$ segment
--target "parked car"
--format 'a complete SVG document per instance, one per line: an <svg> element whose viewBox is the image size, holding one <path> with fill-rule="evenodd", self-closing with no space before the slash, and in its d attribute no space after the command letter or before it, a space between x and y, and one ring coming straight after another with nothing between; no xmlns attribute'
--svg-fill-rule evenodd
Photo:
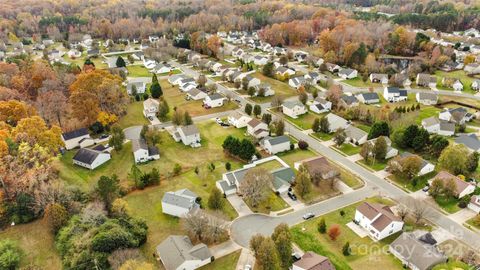
<svg viewBox="0 0 480 270"><path fill-rule="evenodd" d="M105 139L109 137L109 134L102 134L100 137L100 139Z"/></svg>
<svg viewBox="0 0 480 270"><path fill-rule="evenodd" d="M430 187L427 185L423 188L422 187L422 191L427 192L428 192Z"/></svg>
<svg viewBox="0 0 480 270"><path fill-rule="evenodd" d="M237 103L241 103L241 100L238 98L237 98L233 100Z"/></svg>
<svg viewBox="0 0 480 270"><path fill-rule="evenodd" d="M150 116L147 118L151 121L153 121L153 117L151 116Z"/></svg>
<svg viewBox="0 0 480 270"><path fill-rule="evenodd" d="M287 195L294 201L298 200L297 199L296 195L291 191L288 191Z"/></svg>
<svg viewBox="0 0 480 270"><path fill-rule="evenodd" d="M299 255L297 252L293 252L292 255L292 261L295 262L301 259L300 253Z"/></svg>
<svg viewBox="0 0 480 270"><path fill-rule="evenodd" d="M303 218L304 220L308 220L316 216L312 213L310 212L305 214L304 213Z"/></svg>
<svg viewBox="0 0 480 270"><path fill-rule="evenodd" d="M243 269L246 270L251 270L252 268L252 266L247 264L248 265L245 265Z"/></svg>
<svg viewBox="0 0 480 270"><path fill-rule="evenodd" d="M224 122L219 118L217 118L219 117L215 118L216 123L221 124Z"/></svg>

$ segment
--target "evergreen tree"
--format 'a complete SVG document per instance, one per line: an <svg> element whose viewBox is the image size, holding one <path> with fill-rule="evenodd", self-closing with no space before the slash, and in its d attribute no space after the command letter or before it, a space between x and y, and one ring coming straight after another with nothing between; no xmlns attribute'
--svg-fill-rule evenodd
<svg viewBox="0 0 480 270"><path fill-rule="evenodd" d="M319 221L318 225L318 229L319 233L324 234L326 233L327 229L326 223L324 218L323 218Z"/></svg>
<svg viewBox="0 0 480 270"><path fill-rule="evenodd" d="M158 82L154 83L153 82L151 86L150 87L150 92L153 98L160 98L163 94L162 88Z"/></svg>
<svg viewBox="0 0 480 270"><path fill-rule="evenodd" d="M124 60L121 56L119 56L116 61L116 67L126 67L126 64Z"/></svg>
<svg viewBox="0 0 480 270"><path fill-rule="evenodd" d="M219 189L217 188L213 188L210 194L208 201L208 205L210 209L218 210L222 209L224 205L223 196Z"/></svg>
<svg viewBox="0 0 480 270"><path fill-rule="evenodd" d="M193 123L193 121L190 115L189 115L188 111L185 111L183 119L183 125L192 125Z"/></svg>
<svg viewBox="0 0 480 270"><path fill-rule="evenodd" d="M253 109L251 104L248 103L246 104L244 109L246 114L249 115L253 114L252 113L252 109Z"/></svg>
<svg viewBox="0 0 480 270"><path fill-rule="evenodd" d="M261 114L261 109L260 105L256 104L253 109L253 113L255 117L256 117Z"/></svg>

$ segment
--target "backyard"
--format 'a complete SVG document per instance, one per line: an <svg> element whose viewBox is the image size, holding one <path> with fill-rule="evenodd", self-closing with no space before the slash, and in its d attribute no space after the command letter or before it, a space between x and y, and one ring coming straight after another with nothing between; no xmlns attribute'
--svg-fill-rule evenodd
<svg viewBox="0 0 480 270"><path fill-rule="evenodd" d="M278 96L286 98L287 97L294 96L297 94L295 90L288 85L288 83L277 80L273 78L268 77L264 75L260 72L256 72L251 75L254 77L260 79L261 82L270 84L271 88L275 91L275 95Z"/></svg>
<svg viewBox="0 0 480 270"><path fill-rule="evenodd" d="M128 65L126 67L128 71L128 77L152 77L152 73L151 73L142 65Z"/></svg>
<svg viewBox="0 0 480 270"><path fill-rule="evenodd" d="M133 126L137 126L139 125L141 126L150 124L143 114L143 102L141 101L134 101L136 102L132 102L127 105L127 114L122 117L121 117L117 123L122 129Z"/></svg>
<svg viewBox="0 0 480 270"><path fill-rule="evenodd" d="M352 220L356 208L360 203L353 205L343 208L314 219L295 226L291 229L293 241L303 250L310 250L329 258L337 270L354 269L403 269L401 262L392 256L382 251L390 242L394 240L397 235L392 236L379 242L374 242L368 237L361 238L354 232L345 225ZM327 226L327 228L334 224L338 224L341 232L340 236L334 241L329 238L327 234L320 234L317 229L320 218L325 218ZM353 253L349 256L342 255L342 246L348 241ZM372 198L367 201L382 203L390 205L393 202L378 198ZM340 212L342 209L346 213L342 216Z"/></svg>
<svg viewBox="0 0 480 270"><path fill-rule="evenodd" d="M471 86L472 82L476 79L478 79L478 77L471 77L466 74L464 70L459 70L448 72L438 70L434 73L437 78L437 87L438 89L447 90L453 91L453 88L443 87L441 82L444 77L451 78L455 78L460 80L463 84L464 88L463 92L471 94L475 94L477 92L473 90L472 90Z"/></svg>

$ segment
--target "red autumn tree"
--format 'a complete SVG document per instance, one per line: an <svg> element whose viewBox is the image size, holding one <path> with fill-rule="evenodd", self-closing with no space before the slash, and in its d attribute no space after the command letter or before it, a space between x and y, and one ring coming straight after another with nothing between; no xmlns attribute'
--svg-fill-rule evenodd
<svg viewBox="0 0 480 270"><path fill-rule="evenodd" d="M338 224L335 224L331 226L328 231L328 234L331 240L335 241L341 233L341 232L340 228Z"/></svg>

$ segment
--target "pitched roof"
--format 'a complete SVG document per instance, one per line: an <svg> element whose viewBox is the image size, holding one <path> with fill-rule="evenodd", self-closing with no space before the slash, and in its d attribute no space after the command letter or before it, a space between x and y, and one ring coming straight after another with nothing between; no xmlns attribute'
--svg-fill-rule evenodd
<svg viewBox="0 0 480 270"><path fill-rule="evenodd" d="M267 141L273 146L276 145L288 142L289 144L290 142L290 138L288 136L282 135L283 136L271 137L267 137L264 139L263 140L264 142Z"/></svg>
<svg viewBox="0 0 480 270"><path fill-rule="evenodd" d="M355 96L351 95L352 96L348 95L342 95L341 98L347 105L352 105L350 104L358 103L358 99Z"/></svg>
<svg viewBox="0 0 480 270"><path fill-rule="evenodd" d="M86 148L82 148L74 155L73 160L74 160L87 164L91 165L100 154L102 154L102 152L95 150Z"/></svg>
<svg viewBox="0 0 480 270"><path fill-rule="evenodd" d="M206 245L202 243L194 246L190 240L187 236L171 235L160 244L156 248L157 253L160 257L164 265L167 270L171 270L176 269L186 261L195 260L205 260L213 256L210 251Z"/></svg>
<svg viewBox="0 0 480 270"><path fill-rule="evenodd" d="M337 73L340 74L349 75L353 73L354 72L356 71L354 69L346 68L341 70Z"/></svg>
<svg viewBox="0 0 480 270"><path fill-rule="evenodd" d="M302 269L309 270L335 270L335 268L329 260L328 258L317 254L311 251L307 251L302 257L301 259L294 263L292 264Z"/></svg>
<svg viewBox="0 0 480 270"><path fill-rule="evenodd" d="M222 95L218 93L213 93L215 94L212 94L207 97L211 98L209 99L212 100L224 99L224 95L223 97Z"/></svg>
<svg viewBox="0 0 480 270"><path fill-rule="evenodd" d="M476 135L474 134L470 134L466 135L461 135L454 139L456 143L465 145L466 147L474 151L478 151L480 148L480 141Z"/></svg>
<svg viewBox="0 0 480 270"><path fill-rule="evenodd" d="M292 101L286 101L281 105L290 109L292 109L296 107L296 106L303 107L304 107L303 103L299 102L301 101L296 100Z"/></svg>
<svg viewBox="0 0 480 270"><path fill-rule="evenodd" d="M184 133L185 137L186 136L197 134L199 133L199 132L198 128L195 125L191 124L193 125L182 126L178 128Z"/></svg>
<svg viewBox="0 0 480 270"><path fill-rule="evenodd" d="M377 93L373 92L374 93L364 93L358 94L363 97L364 100L379 100L379 97Z"/></svg>
<svg viewBox="0 0 480 270"><path fill-rule="evenodd" d="M418 156L422 161L421 168L423 168L429 164L430 164L430 163L418 155L410 153L411 152L404 152L400 154L401 159L402 158L406 158L412 156Z"/></svg>
<svg viewBox="0 0 480 270"><path fill-rule="evenodd" d="M351 125L345 129L345 134L346 132L347 137L357 140L359 140L368 135L366 132L358 128Z"/></svg>
<svg viewBox="0 0 480 270"><path fill-rule="evenodd" d="M456 195L460 194L462 192L468 187L472 185L472 184L462 180L456 176L449 173L450 172L444 171L440 171L435 177L435 179L437 179L441 180L445 184L451 179L453 179L455 181L456 185Z"/></svg>
<svg viewBox="0 0 480 270"><path fill-rule="evenodd" d="M63 139L65 140L69 140L75 138L76 138L87 135L89 134L87 129L86 128L83 128L68 132L62 134Z"/></svg>
<svg viewBox="0 0 480 270"><path fill-rule="evenodd" d="M322 174L322 175L331 173L332 171L338 173L336 170L325 157L321 156L306 160L302 162L302 165L306 168L310 175Z"/></svg>
<svg viewBox="0 0 480 270"><path fill-rule="evenodd" d="M259 125L263 123L263 122L255 118L252 118L247 124L253 128L254 128Z"/></svg>
<svg viewBox="0 0 480 270"><path fill-rule="evenodd" d="M284 167L273 171L271 172L273 177L273 183L272 183L275 189L279 189L280 188L284 185L289 185L294 182L295 178L295 174L293 170L292 169L288 167Z"/></svg>
<svg viewBox="0 0 480 270"><path fill-rule="evenodd" d="M421 93L418 93L419 100L424 100L437 101L438 99L438 95L434 93L423 92L419 92Z"/></svg>
<svg viewBox="0 0 480 270"><path fill-rule="evenodd" d="M433 117L426 118L422 120L422 125L426 127L428 127L436 125L440 123L440 120L435 116L431 116Z"/></svg>
<svg viewBox="0 0 480 270"><path fill-rule="evenodd" d="M188 209L194 204L195 204L196 199L198 196L194 193L191 191L187 189L182 189L174 192L168 191L170 192L165 192L163 197L162 199L162 203L165 203Z"/></svg>
<svg viewBox="0 0 480 270"><path fill-rule="evenodd" d="M358 206L356 210L361 213L370 220L375 219L371 225L379 231L383 231L391 222L396 221L401 221L401 218L397 216L391 211L390 207L382 204L376 203L365 202Z"/></svg>

